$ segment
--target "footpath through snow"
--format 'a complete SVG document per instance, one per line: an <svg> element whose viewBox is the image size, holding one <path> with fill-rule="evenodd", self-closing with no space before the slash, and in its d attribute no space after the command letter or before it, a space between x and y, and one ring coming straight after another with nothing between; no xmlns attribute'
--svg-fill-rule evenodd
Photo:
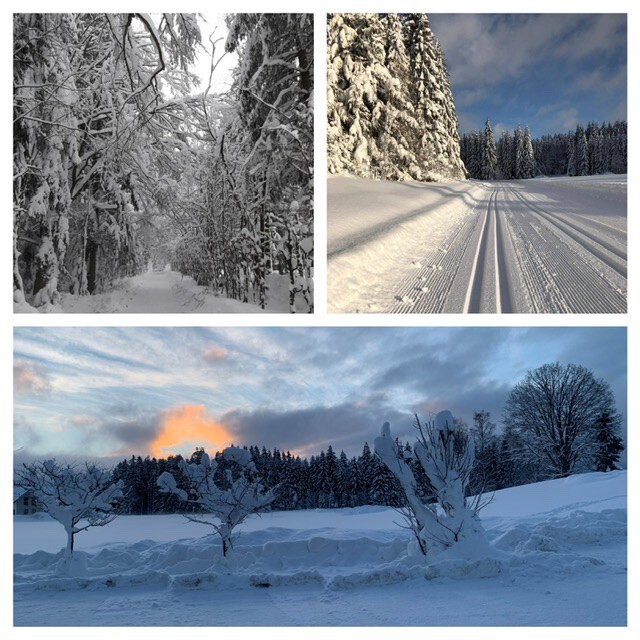
<svg viewBox="0 0 640 640"><path fill-rule="evenodd" d="M627 311L626 175L611 175L580 178L556 178L515 181L455 181L442 183L389 182L330 176L328 191L328 305L331 312L437 313L619 313Z"/></svg>
<svg viewBox="0 0 640 640"><path fill-rule="evenodd" d="M114 313L234 313L288 312L288 287L285 278L274 274L268 277L269 290L267 308L263 310L256 304L246 303L215 294L206 288L197 284L192 278L170 270L159 272L150 271L140 275L118 281L112 290L100 294L81 296L63 293L59 305L36 309L24 303L15 305L15 312ZM300 307L301 299L296 303ZM297 311L306 311L306 307Z"/></svg>
<svg viewBox="0 0 640 640"><path fill-rule="evenodd" d="M491 543L489 551L453 550L426 561L417 551L409 533L396 525L400 514L384 507L268 513L245 522L231 558L223 559L219 545L203 526L188 522L180 516L121 517L109 526L78 535L77 561L71 570L60 566L64 531L47 517L14 517L14 567L15 625L510 625L624 625L626 621L626 472L593 473L500 491L481 515Z"/></svg>

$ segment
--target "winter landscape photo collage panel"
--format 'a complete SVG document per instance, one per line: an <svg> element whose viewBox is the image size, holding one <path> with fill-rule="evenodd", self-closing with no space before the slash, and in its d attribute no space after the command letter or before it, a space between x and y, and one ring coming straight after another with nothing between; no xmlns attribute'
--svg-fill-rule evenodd
<svg viewBox="0 0 640 640"><path fill-rule="evenodd" d="M328 309L335 313L625 313L627 308L627 231L626 14L579 15L425 14L333 14L328 17L327 79L328 225Z"/></svg>
<svg viewBox="0 0 640 640"><path fill-rule="evenodd" d="M11 325L13 360L13 550L12 635L45 627L143 627L166 638L176 627L283 627L334 627L340 637L353 627L515 627L562 627L562 636L588 638L595 627L627 627L628 340L633 339L627 306L627 14L306 13L13 13L13 309ZM314 151L326 134L326 177L314 180ZM314 302L314 248L327 257L318 280L327 293ZM69 314L117 314L112 322L56 322ZM327 240L314 247L314 231L326 224ZM393 314L419 314L411 327ZM483 314L461 323L447 314ZM315 210L314 189L328 195ZM504 313L513 314L507 324L490 320ZM596 314L615 314L605 327Z"/></svg>

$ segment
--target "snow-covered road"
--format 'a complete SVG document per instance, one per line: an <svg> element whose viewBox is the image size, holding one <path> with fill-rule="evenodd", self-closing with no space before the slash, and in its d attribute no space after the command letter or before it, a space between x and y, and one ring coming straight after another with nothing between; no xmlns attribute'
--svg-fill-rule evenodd
<svg viewBox="0 0 640 640"><path fill-rule="evenodd" d="M268 276L269 295L267 302L267 309L263 310L256 304L246 303L215 294L205 287L197 284L192 278L170 270L158 272L151 271L116 282L113 288L103 293L84 296L62 293L60 303L56 305L37 309L23 303L15 306L16 312L113 313L239 313L288 312L288 284L285 277L272 274ZM307 306L300 299L297 303L299 311L306 312Z"/></svg>
<svg viewBox="0 0 640 640"><path fill-rule="evenodd" d="M328 305L331 312L460 313L622 313L626 311L627 250L626 215L626 176L592 176L584 178L557 178L496 182L461 181L443 184L393 183L334 177L329 179L328 243Z"/></svg>

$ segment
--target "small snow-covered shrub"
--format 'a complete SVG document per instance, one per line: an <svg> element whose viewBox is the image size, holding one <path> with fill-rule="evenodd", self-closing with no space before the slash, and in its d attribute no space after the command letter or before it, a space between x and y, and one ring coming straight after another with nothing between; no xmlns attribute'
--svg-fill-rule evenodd
<svg viewBox="0 0 640 640"><path fill-rule="evenodd" d="M182 460L180 468L189 484L189 491L179 488L173 475L169 472L165 472L159 476L157 482L161 492L177 495L181 500L190 502L202 508L204 514L197 513L185 515L189 520L211 526L221 538L224 557L232 548L233 530L249 516L258 513L271 503L275 499L274 489L265 491L258 476L249 451L236 447L228 447L221 453L225 462L230 463L224 474L224 483L227 488L220 488L214 478L218 469L218 463L205 452L196 460L189 462ZM212 514L218 523L207 518L207 513ZM220 478L216 481L220 484Z"/></svg>
<svg viewBox="0 0 640 640"><path fill-rule="evenodd" d="M397 478L406 496L407 503L406 518L423 554L448 548L463 541L471 553L476 542L485 544L484 530L477 515L481 507L480 496L470 499L465 496L474 464L474 441L467 433L455 427L452 414L447 410L437 414L433 422L422 424L416 415L418 438L414 445L412 457L408 458L406 452L400 451L395 440L391 435L389 422L385 422L380 436L375 439L375 453ZM433 502L427 502L418 490L420 484L416 474L421 472L425 474L433 497ZM416 463L410 465L410 458Z"/></svg>
<svg viewBox="0 0 640 640"><path fill-rule="evenodd" d="M122 481L113 482L110 472L88 462L81 468L76 468L69 465L61 466L53 458L39 463L25 464L16 472L15 484L25 490L31 491L44 510L54 519L64 526L67 536L65 559L70 562L73 552L75 534L95 526L104 526L112 521L116 516L113 509L118 499L122 497Z"/></svg>

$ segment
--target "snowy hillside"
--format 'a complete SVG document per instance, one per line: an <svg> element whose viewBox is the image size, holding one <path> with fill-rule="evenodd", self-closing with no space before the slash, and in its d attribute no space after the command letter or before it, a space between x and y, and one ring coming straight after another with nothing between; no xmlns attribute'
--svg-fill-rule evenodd
<svg viewBox="0 0 640 640"><path fill-rule="evenodd" d="M331 312L426 313L618 313L625 312L627 282L626 175L598 176L481 182L461 181L433 184L387 182L330 176L328 194L328 305Z"/></svg>
<svg viewBox="0 0 640 640"><path fill-rule="evenodd" d="M427 562L415 552L409 533L394 523L401 518L394 510L382 507L269 513L246 522L232 556L223 560L218 540L204 534L209 530L178 516L122 517L104 528L90 530L78 536L76 565L70 573L57 570L65 531L46 516L14 517L15 625L315 625L626 625L626 471L604 474L592 473L499 491L481 516L491 543L489 551L471 557L447 552Z"/></svg>

